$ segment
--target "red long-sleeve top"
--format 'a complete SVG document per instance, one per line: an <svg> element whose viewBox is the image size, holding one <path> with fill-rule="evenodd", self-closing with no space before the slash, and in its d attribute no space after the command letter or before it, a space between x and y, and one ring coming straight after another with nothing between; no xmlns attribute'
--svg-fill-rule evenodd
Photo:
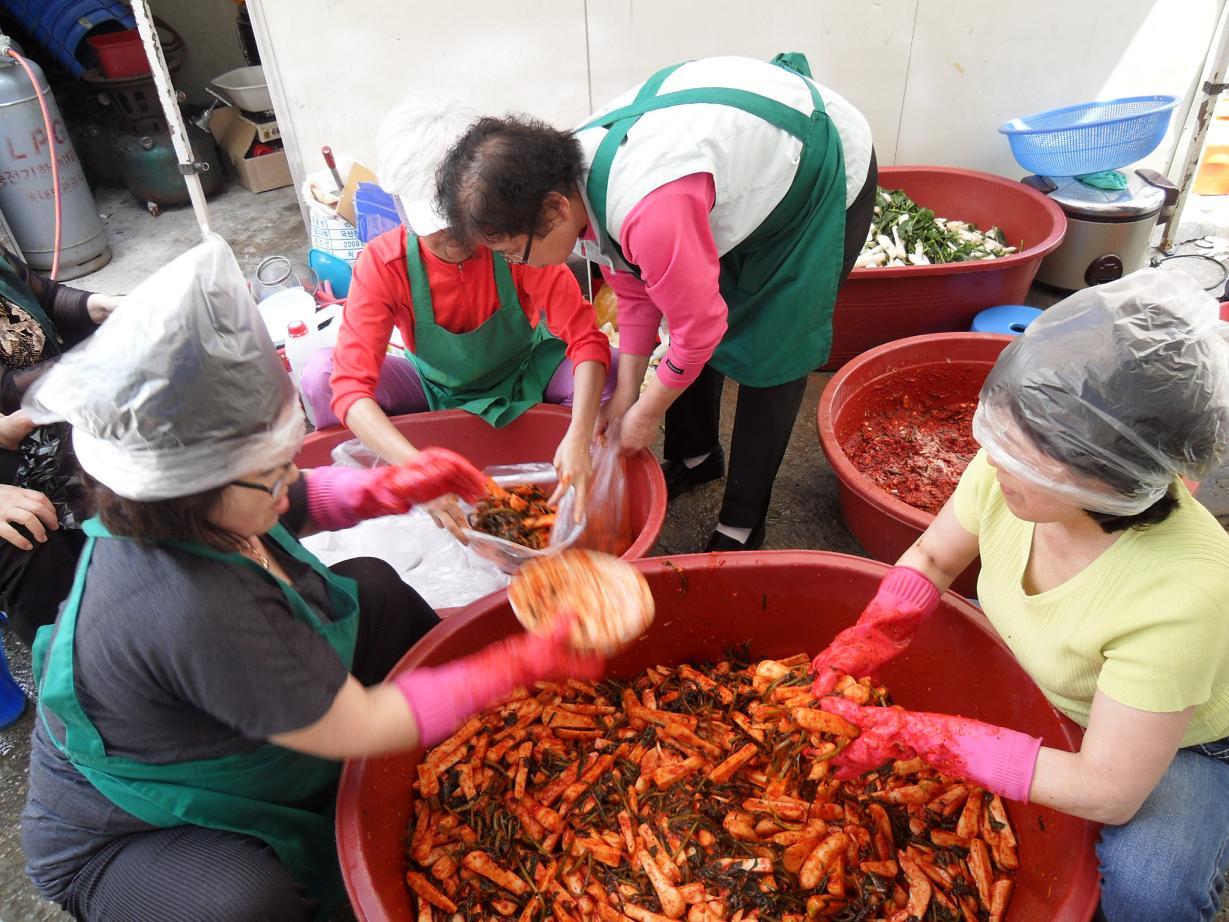
<svg viewBox="0 0 1229 922"><path fill-rule="evenodd" d="M351 406L362 397L374 398L379 375L394 324L410 352L415 350L413 305L407 273L405 228L388 231L370 241L356 263L333 359L332 410L343 423ZM567 344L566 354L575 364L594 359L610 369L610 344L597 328L595 313L567 266L536 268L514 264L509 266L522 308L531 326L535 327L544 313L548 329ZM452 333L472 332L498 310L499 302L493 272L491 251L485 248L460 265L443 262L419 244L430 286L435 322Z"/></svg>

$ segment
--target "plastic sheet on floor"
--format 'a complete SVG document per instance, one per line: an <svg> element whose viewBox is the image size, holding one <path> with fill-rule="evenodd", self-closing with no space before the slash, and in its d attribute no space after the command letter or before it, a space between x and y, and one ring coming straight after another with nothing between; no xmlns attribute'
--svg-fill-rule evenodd
<svg viewBox="0 0 1229 922"><path fill-rule="evenodd" d="M341 531L319 533L302 539L303 545L327 565L359 556L377 557L390 563L405 582L413 588L436 610L465 605L507 585L509 578L492 563L482 559L457 541L446 531L436 526L426 511L416 509L405 515L377 518Z"/></svg>

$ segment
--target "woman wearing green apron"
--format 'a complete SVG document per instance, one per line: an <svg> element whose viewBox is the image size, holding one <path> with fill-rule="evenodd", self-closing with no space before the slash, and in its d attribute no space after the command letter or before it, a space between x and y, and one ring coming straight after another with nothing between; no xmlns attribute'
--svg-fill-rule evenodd
<svg viewBox="0 0 1229 922"><path fill-rule="evenodd" d="M327 917L343 898L330 813L341 759L437 743L467 715L515 687L540 678L597 674L601 663L573 655L561 641L520 636L448 665L380 681L410 645L438 621L428 606L382 561L361 558L325 568L294 537L316 528L342 528L451 493L474 499L484 491L483 475L454 453L429 448L404 465L365 470L322 468L302 473L292 463L305 429L297 401L229 250L214 236L163 269L132 293L101 336L64 357L29 393L26 406L35 420L68 420L98 515L85 523L86 542L68 600L55 624L40 630L33 656L39 695L22 840L29 873L40 891L81 919L297 920Z"/></svg>
<svg viewBox="0 0 1229 922"><path fill-rule="evenodd" d="M477 116L454 103L431 103L410 97L391 112L380 130L378 172L384 187L397 196L408 224L373 238L356 263L336 347L316 353L303 371L302 386L320 427L344 423L373 451L394 464L409 458L417 450L388 420L388 414L459 408L480 416L494 426L506 426L534 404L548 402L572 407L572 422L554 457L561 482L576 486L581 514L590 471L589 452L601 400L613 391L610 347L572 273L565 267L529 268L517 253L505 259L484 247L460 243L448 231L434 204L434 173L447 148ZM458 510L436 509L437 522L463 524ZM386 353L394 328L405 346L404 353Z"/></svg>
<svg viewBox="0 0 1229 922"><path fill-rule="evenodd" d="M0 248L0 498L0 611L4 611L15 634L29 646L38 627L52 621L69 590L73 567L84 542L77 519L78 499L69 488L73 457L60 427L37 428L19 408L24 391L63 351L83 341L95 331L119 302L116 297L69 288L35 274L17 257Z"/></svg>
<svg viewBox="0 0 1229 922"><path fill-rule="evenodd" d="M621 359L615 396L602 412L605 420L624 415L619 437L627 452L651 445L664 417L666 476L671 497L724 474L725 464L718 437L721 390L726 376L740 383L724 502L708 550L752 549L761 545L772 488L805 390L806 376L827 360L835 296L869 230L877 174L868 123L845 99L813 82L802 55L780 55L771 63L733 57L703 59L664 69L593 116L575 132L565 134L534 120L483 118L454 146L440 171L438 194L451 225L504 255L527 253L530 265L561 264L573 249L601 266L617 295ZM641 386L663 317L669 329L669 348L642 394Z"/></svg>

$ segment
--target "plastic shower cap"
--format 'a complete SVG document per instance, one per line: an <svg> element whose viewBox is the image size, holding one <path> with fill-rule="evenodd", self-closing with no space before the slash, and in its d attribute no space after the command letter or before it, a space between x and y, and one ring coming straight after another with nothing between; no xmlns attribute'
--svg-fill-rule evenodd
<svg viewBox="0 0 1229 922"><path fill-rule="evenodd" d="M982 388L972 433L998 466L1089 510L1119 516L1139 513L1163 496L1177 475L1199 480L1218 466L1229 448L1229 325L1219 322L1217 302L1194 282L1179 273L1146 268L1112 283L1080 291L1050 308L1004 350Z"/></svg>
<svg viewBox="0 0 1229 922"><path fill-rule="evenodd" d="M415 234L425 236L447 228L447 220L437 207L435 175L447 152L479 116L476 111L453 100L434 100L412 96L405 99L389 112L381 126L377 138L377 172L382 188L399 198L407 221Z"/></svg>
<svg viewBox="0 0 1229 922"><path fill-rule="evenodd" d="M286 461L297 450L306 429L294 389L277 355L233 254L221 237L210 234L204 242L167 264L134 289L93 336L66 354L28 390L23 406L37 423L68 421L73 427L73 444L80 464L91 475L119 495L132 500L149 501L192 495L220 486L246 473L268 469Z"/></svg>

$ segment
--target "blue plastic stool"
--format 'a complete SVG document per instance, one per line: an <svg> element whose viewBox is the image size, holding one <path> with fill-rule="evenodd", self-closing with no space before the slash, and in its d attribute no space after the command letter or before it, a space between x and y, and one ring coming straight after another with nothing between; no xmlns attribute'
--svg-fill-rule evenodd
<svg viewBox="0 0 1229 922"><path fill-rule="evenodd" d="M974 317L971 328L971 332L1016 335L1023 333L1030 323L1042 314L1042 310L1024 305L1002 305L983 310Z"/></svg>
<svg viewBox="0 0 1229 922"><path fill-rule="evenodd" d="M18 720L24 711L26 704L26 698L24 693L11 676L2 646L0 646L0 729L9 726Z"/></svg>

